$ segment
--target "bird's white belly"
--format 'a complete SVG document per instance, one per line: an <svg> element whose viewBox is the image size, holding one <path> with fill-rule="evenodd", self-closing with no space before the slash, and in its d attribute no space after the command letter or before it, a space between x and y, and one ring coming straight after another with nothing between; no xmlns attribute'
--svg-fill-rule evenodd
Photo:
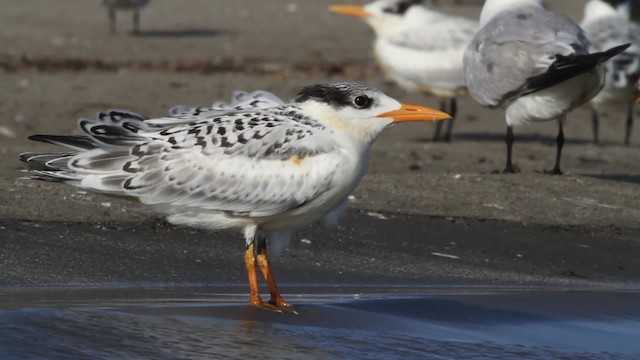
<svg viewBox="0 0 640 360"><path fill-rule="evenodd" d="M375 50L376 56L381 66L387 75L400 86L409 91L418 91L442 97L453 97L465 92L465 82L462 62L464 49L453 49L433 51L426 51L398 46L387 41L380 40L376 42Z"/></svg>
<svg viewBox="0 0 640 360"><path fill-rule="evenodd" d="M604 82L603 69L600 67L593 71L582 74L562 83L534 93L520 97L506 106L506 121L509 126L517 126L533 122L556 120L563 118L570 111L590 100L602 89Z"/></svg>

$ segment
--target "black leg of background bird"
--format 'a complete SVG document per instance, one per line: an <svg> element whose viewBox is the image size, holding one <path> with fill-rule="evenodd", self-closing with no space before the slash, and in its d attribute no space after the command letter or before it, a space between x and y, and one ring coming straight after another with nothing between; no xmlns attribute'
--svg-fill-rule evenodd
<svg viewBox="0 0 640 360"><path fill-rule="evenodd" d="M116 33L116 12L114 7L112 6L111 5L108 9L109 18L110 24L110 32L112 35Z"/></svg>
<svg viewBox="0 0 640 360"><path fill-rule="evenodd" d="M512 150L514 139L513 130L512 126L508 126L507 129L507 136L506 140L507 148L507 159L505 168L502 173L515 173L515 170L512 164Z"/></svg>
<svg viewBox="0 0 640 360"><path fill-rule="evenodd" d="M592 126L594 141L595 144L599 144L599 115L596 109L592 108Z"/></svg>
<svg viewBox="0 0 640 360"><path fill-rule="evenodd" d="M287 312L297 314L295 308L284 300L278 288L270 266L267 254L267 241L265 237L256 235L254 242L255 244L255 254L258 265L269 288L271 297L268 303L262 305L263 308L280 312Z"/></svg>
<svg viewBox="0 0 640 360"><path fill-rule="evenodd" d="M451 117L451 119L447 121L447 126L445 134L443 139L446 143L451 141L452 131L453 125L456 118L457 110L457 103L456 98L451 98L450 103L450 107L448 112Z"/></svg>
<svg viewBox="0 0 640 360"><path fill-rule="evenodd" d="M139 34L140 24L139 26L140 20L139 9L136 7L133 12L133 19L134 23L133 32L135 34Z"/></svg>
<svg viewBox="0 0 640 360"><path fill-rule="evenodd" d="M432 138L433 143L441 140L442 125L442 121L440 121L436 123L436 128ZM441 100L440 103L440 110L444 112L447 112L446 106L447 106L446 100Z"/></svg>
<svg viewBox="0 0 640 360"><path fill-rule="evenodd" d="M630 145L630 138L633 126L633 120L634 105L636 104L632 104L628 109L627 115L627 119L625 131L625 136L624 143L625 147Z"/></svg>
<svg viewBox="0 0 640 360"><path fill-rule="evenodd" d="M554 167L551 171L546 171L546 173L554 175L561 175L562 173L561 169L560 168L560 162L564 141L563 122L561 119L559 122L559 131L556 140L557 144L556 161Z"/></svg>

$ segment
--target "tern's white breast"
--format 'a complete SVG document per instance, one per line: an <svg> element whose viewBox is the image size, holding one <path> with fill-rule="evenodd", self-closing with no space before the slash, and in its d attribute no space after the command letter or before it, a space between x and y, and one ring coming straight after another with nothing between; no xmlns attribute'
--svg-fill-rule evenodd
<svg viewBox="0 0 640 360"><path fill-rule="evenodd" d="M295 229L317 222L337 208L346 201L348 196L353 192L364 176L367 170L370 159L370 145L362 149L348 148L344 148L338 156L340 157L339 166L325 169L327 176L335 176L335 181L332 188L317 197L311 201L301 206L286 213L266 218L256 219L261 229L268 230ZM316 166L311 161L309 166Z"/></svg>

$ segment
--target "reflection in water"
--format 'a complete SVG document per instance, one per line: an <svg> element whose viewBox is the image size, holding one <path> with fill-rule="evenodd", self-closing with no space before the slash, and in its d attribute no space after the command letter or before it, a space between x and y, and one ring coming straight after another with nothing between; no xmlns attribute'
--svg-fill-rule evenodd
<svg viewBox="0 0 640 360"><path fill-rule="evenodd" d="M536 293L453 295L431 295L346 301L337 299L312 302L298 307L302 315L277 314L244 306L244 297L231 301L135 300L127 301L47 306L32 304L26 307L0 308L0 359L44 358L49 359L187 359L246 358L275 359L300 358L310 359L345 358L368 359L409 358L458 359L496 358L637 358L640 349L640 293L555 293Z"/></svg>

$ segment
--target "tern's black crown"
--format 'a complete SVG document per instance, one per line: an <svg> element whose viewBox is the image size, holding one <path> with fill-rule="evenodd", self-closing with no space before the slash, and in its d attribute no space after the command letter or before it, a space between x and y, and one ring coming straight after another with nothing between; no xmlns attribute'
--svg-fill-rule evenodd
<svg viewBox="0 0 640 360"><path fill-rule="evenodd" d="M349 106L361 109L368 108L374 103L374 99L369 96L378 91L363 85L347 83L339 83L337 84L318 84L305 87L299 92L296 102L304 102L308 100L313 100L325 103L335 107L344 107ZM363 104L363 98L367 99Z"/></svg>

